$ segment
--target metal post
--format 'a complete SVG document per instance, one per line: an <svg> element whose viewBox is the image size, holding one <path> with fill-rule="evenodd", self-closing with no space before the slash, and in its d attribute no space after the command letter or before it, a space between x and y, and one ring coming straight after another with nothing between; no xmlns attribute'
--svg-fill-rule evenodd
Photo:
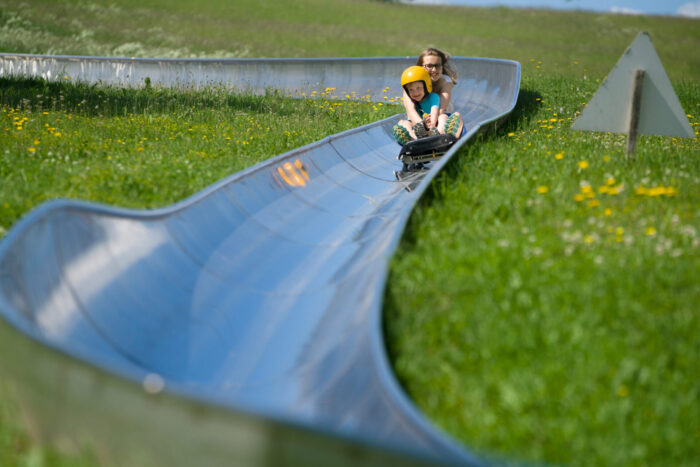
<svg viewBox="0 0 700 467"><path fill-rule="evenodd" d="M645 72L643 69L635 69L634 78L634 83L631 103L627 143L627 151L626 155L628 158L635 152L639 120L642 88Z"/></svg>

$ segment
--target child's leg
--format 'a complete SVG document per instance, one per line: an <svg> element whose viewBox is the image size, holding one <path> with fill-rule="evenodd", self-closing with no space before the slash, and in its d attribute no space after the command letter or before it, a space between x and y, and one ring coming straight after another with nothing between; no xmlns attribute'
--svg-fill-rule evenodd
<svg viewBox="0 0 700 467"><path fill-rule="evenodd" d="M458 138L461 136L464 126L462 121L461 116L458 112L453 113L447 118L445 126L445 133L450 134Z"/></svg>
<svg viewBox="0 0 700 467"><path fill-rule="evenodd" d="M437 127L440 134L445 134L445 126L448 118L447 114L443 113L438 117L438 123Z"/></svg>
<svg viewBox="0 0 700 467"><path fill-rule="evenodd" d="M392 131L394 139L401 145L404 145L413 139L416 139L415 134L412 130L412 126L410 122L405 120L402 120L394 126Z"/></svg>
<svg viewBox="0 0 700 467"><path fill-rule="evenodd" d="M417 139L417 137L413 129L413 125L411 121L407 120L402 120L398 122L398 125L402 127L408 131L411 138L413 140Z"/></svg>

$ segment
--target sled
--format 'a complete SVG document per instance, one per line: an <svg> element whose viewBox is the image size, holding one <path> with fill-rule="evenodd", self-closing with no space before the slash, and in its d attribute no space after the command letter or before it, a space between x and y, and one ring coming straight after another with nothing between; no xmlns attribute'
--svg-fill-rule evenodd
<svg viewBox="0 0 700 467"><path fill-rule="evenodd" d="M448 134L431 136L411 141L405 144L401 149L398 158L403 164L403 172L422 168L424 164L437 159L446 153L449 149L457 140L455 136Z"/></svg>

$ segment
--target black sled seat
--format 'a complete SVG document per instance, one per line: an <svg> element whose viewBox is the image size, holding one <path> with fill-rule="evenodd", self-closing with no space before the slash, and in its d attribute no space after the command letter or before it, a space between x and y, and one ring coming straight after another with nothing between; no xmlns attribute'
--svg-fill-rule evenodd
<svg viewBox="0 0 700 467"><path fill-rule="evenodd" d="M411 141L402 147L400 152L398 158L403 164L403 170L409 169L413 164L429 162L445 154L449 149L458 139L454 136L449 134L441 135L427 137Z"/></svg>

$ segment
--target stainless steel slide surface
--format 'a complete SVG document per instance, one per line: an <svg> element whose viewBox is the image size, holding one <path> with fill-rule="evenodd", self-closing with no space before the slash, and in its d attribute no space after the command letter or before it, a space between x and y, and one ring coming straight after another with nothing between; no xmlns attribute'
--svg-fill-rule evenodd
<svg viewBox="0 0 700 467"><path fill-rule="evenodd" d="M479 128L510 113L517 101L521 66L514 61L460 57L451 59L460 77L453 93L453 107L462 114L468 133L427 172L399 181L393 172L402 169L390 130L399 116L335 135L264 162L232 176L175 205L157 210L137 211L61 199L39 206L14 226L0 243L0 372L16 385L18 396L49 436L69 432L94 438L95 443L146 447L127 433L136 426L149 426L142 439L160 440L171 452L171 458L152 451L141 454L151 462L186 465L192 459L261 465L328 465L388 463L378 452L421 465L478 463L475 457L432 425L411 402L394 377L384 348L381 312L389 262L414 204L436 173ZM17 75L141 86L147 76L154 85L203 87L216 84L258 94L274 88L296 95L333 87L337 96L353 95L377 100L400 95L399 75L415 58L177 60L39 56L0 54L0 75ZM191 441L219 421L217 434L238 426L228 435ZM120 433L101 437L101 423ZM272 445L288 449L272 458L269 451ZM309 451L318 451L321 460L309 460ZM240 442L256 432L257 442ZM192 423L190 430L177 426Z"/></svg>

